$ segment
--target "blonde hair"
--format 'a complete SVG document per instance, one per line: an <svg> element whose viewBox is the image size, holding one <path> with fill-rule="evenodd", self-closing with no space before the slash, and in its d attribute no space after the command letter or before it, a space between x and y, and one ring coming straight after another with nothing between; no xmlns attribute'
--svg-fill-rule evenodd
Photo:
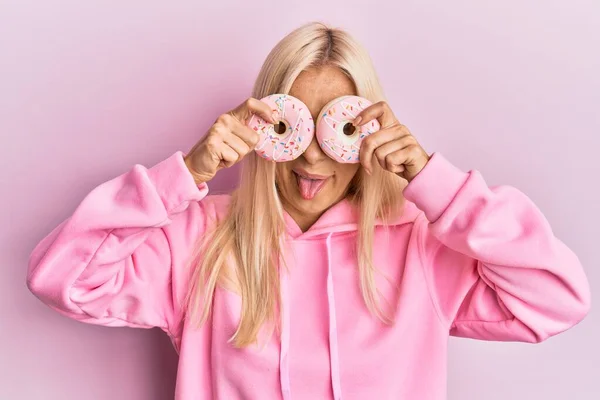
<svg viewBox="0 0 600 400"><path fill-rule="evenodd" d="M199 255L186 301L187 306L186 315L195 325L206 322L211 312L215 290L218 284L233 284L241 295L242 305L240 322L231 340L236 347L244 347L255 342L262 325L270 322L276 326L280 300L279 289L279 266L283 259L283 239L285 231L282 205L277 192L275 165L252 153L244 158L239 188L233 193L228 216L215 227L214 231L205 238L198 250ZM259 99L272 93L288 93L299 74L307 68L326 65L339 67L354 83L358 95L375 102L385 99L370 58L364 48L347 33L315 21L295 29L280 41L268 55L256 80L252 96ZM402 181L396 176L376 167L369 179L364 179L365 172L361 167L351 184L349 199L360 208L360 216L357 253L360 277L360 286L366 307L375 316L385 322L391 322L390 315L383 310L375 281L372 248L376 218L386 220L399 210L402 203Z"/></svg>

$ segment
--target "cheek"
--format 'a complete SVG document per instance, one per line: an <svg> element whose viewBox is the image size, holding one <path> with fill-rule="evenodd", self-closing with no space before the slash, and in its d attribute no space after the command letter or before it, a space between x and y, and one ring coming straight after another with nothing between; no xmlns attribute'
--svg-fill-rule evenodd
<svg viewBox="0 0 600 400"><path fill-rule="evenodd" d="M336 174L340 186L347 187L351 182L361 166L358 164L344 164L338 163L336 170Z"/></svg>
<svg viewBox="0 0 600 400"><path fill-rule="evenodd" d="M285 163L277 163L276 168L276 174L275 178L276 180L276 184L281 188L286 188L292 183L294 183L293 178L292 172L293 166L293 162L287 162Z"/></svg>

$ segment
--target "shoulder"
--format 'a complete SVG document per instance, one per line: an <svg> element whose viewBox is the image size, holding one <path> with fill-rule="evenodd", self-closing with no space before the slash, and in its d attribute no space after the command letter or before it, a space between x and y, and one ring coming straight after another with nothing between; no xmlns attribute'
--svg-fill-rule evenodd
<svg viewBox="0 0 600 400"><path fill-rule="evenodd" d="M413 202L404 199L399 211L384 221L378 219L375 225L381 225L389 228L410 226L415 227L423 223L423 219L426 220L424 212L419 209Z"/></svg>
<svg viewBox="0 0 600 400"><path fill-rule="evenodd" d="M217 194L213 195L209 195L199 202L198 203L205 211L208 217L214 220L214 222L218 222L224 219L228 215L231 204L231 195L227 194Z"/></svg>
<svg viewBox="0 0 600 400"><path fill-rule="evenodd" d="M182 211L170 217L170 223L162 228L167 236L172 246L178 246L184 253L191 251L196 244L198 240L211 230L227 216L231 201L231 195L208 195L201 200L192 202Z"/></svg>

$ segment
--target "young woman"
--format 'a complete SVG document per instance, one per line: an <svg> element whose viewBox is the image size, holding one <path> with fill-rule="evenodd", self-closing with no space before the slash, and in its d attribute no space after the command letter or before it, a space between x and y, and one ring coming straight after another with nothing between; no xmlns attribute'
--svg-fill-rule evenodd
<svg viewBox="0 0 600 400"><path fill-rule="evenodd" d="M445 399L448 335L486 340L540 342L577 324L589 312L590 296L587 279L576 255L554 236L547 220L527 196L510 186L488 187L478 171L462 172L439 153L428 154L385 103L373 66L366 52L345 32L315 23L302 26L283 39L270 53L258 77L251 99L219 117L200 142L188 154L177 152L151 168L136 165L130 171L97 187L84 199L72 216L41 241L31 256L27 283L32 292L55 310L79 321L110 326L159 327L169 335L180 356L176 399ZM282 163L267 162L253 151L259 136L245 124L253 114L274 122L270 107L258 99L273 93L288 93L306 103L314 119L327 102L343 95L356 94L374 102L353 121L357 126L377 118L382 129L367 138L360 148L360 164L340 164L328 157L314 140L298 159ZM244 159L241 184L233 196L207 196L209 182L220 169L229 167Z"/></svg>

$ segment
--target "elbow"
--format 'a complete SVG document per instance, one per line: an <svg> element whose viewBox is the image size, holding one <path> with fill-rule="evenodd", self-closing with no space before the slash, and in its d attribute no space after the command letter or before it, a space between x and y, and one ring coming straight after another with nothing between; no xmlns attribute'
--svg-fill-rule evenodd
<svg viewBox="0 0 600 400"><path fill-rule="evenodd" d="M36 249L31 255L29 259L25 283L27 288L34 296L47 305L56 308L63 308L68 298L67 294L69 282L58 269L55 264L59 261L51 262L47 256L47 251Z"/></svg>
<svg viewBox="0 0 600 400"><path fill-rule="evenodd" d="M581 286L578 291L572 294L571 307L570 313L572 322L571 327L579 323L589 314L591 307L591 291L589 283L585 280L586 281L579 286Z"/></svg>
<svg viewBox="0 0 600 400"><path fill-rule="evenodd" d="M569 249L565 250L566 257L562 258L562 262L556 262L564 267L556 270L564 271L559 275L562 282L560 293L555 296L557 302L556 307L558 313L563 316L563 322L565 326L565 330L573 327L582 321L588 315L591 308L591 288L584 267L575 253Z"/></svg>
<svg viewBox="0 0 600 400"><path fill-rule="evenodd" d="M567 251L570 256L567 260L563 259L561 263L564 267L555 269L562 272L558 274L554 274L555 283L555 290L551 290L549 285L547 295L552 300L547 304L545 313L547 316L549 329L545 330L545 334L541 336L541 341L570 329L574 327L584 320L589 313L591 308L591 290L588 278L582 265L576 255L570 251Z"/></svg>
<svg viewBox="0 0 600 400"><path fill-rule="evenodd" d="M40 301L51 309L71 318L79 319L79 315L83 314L79 308L70 298L70 285L69 281L60 277L55 274L43 264L32 269L31 266L28 271L25 284L29 291Z"/></svg>
<svg viewBox="0 0 600 400"><path fill-rule="evenodd" d="M555 300L552 307L548 307L544 313L546 316L546 322L540 325L546 327L543 329L536 329L530 326L535 335L534 343L541 343L554 336L564 332L574 327L584 320L589 313L591 308L591 294L589 284L585 281L575 290L571 289L564 291L562 296L556 294L553 296Z"/></svg>
<svg viewBox="0 0 600 400"><path fill-rule="evenodd" d="M41 260L43 257L39 253L37 247L30 255L28 261L26 279L26 286L30 292L39 298L43 293L44 286L43 284L43 280L38 278L38 272L40 269Z"/></svg>
<svg viewBox="0 0 600 400"><path fill-rule="evenodd" d="M59 233L61 228L65 224L63 222L35 246L29 256L27 265L26 284L29 291L41 300L46 303L53 297L53 293L56 293L57 289L53 287L53 279L57 274L52 265L57 263L56 257L52 257L52 245L55 241Z"/></svg>
<svg viewBox="0 0 600 400"><path fill-rule="evenodd" d="M40 286L37 280L35 279L35 275L30 272L27 273L26 282L26 286L30 292L36 296L37 297L39 297L40 291Z"/></svg>
<svg viewBox="0 0 600 400"><path fill-rule="evenodd" d="M581 264L577 263L575 268L573 268L573 275L568 283L564 283L563 296L556 296L560 301L558 305L564 316L567 329L572 327L578 324L588 315L591 308L591 290L589 282Z"/></svg>
<svg viewBox="0 0 600 400"><path fill-rule="evenodd" d="M34 263L30 260L26 278L26 286L31 293L40 300L45 303L52 303L52 293L55 293L57 291L50 287L50 282L43 278L43 275L41 266Z"/></svg>

